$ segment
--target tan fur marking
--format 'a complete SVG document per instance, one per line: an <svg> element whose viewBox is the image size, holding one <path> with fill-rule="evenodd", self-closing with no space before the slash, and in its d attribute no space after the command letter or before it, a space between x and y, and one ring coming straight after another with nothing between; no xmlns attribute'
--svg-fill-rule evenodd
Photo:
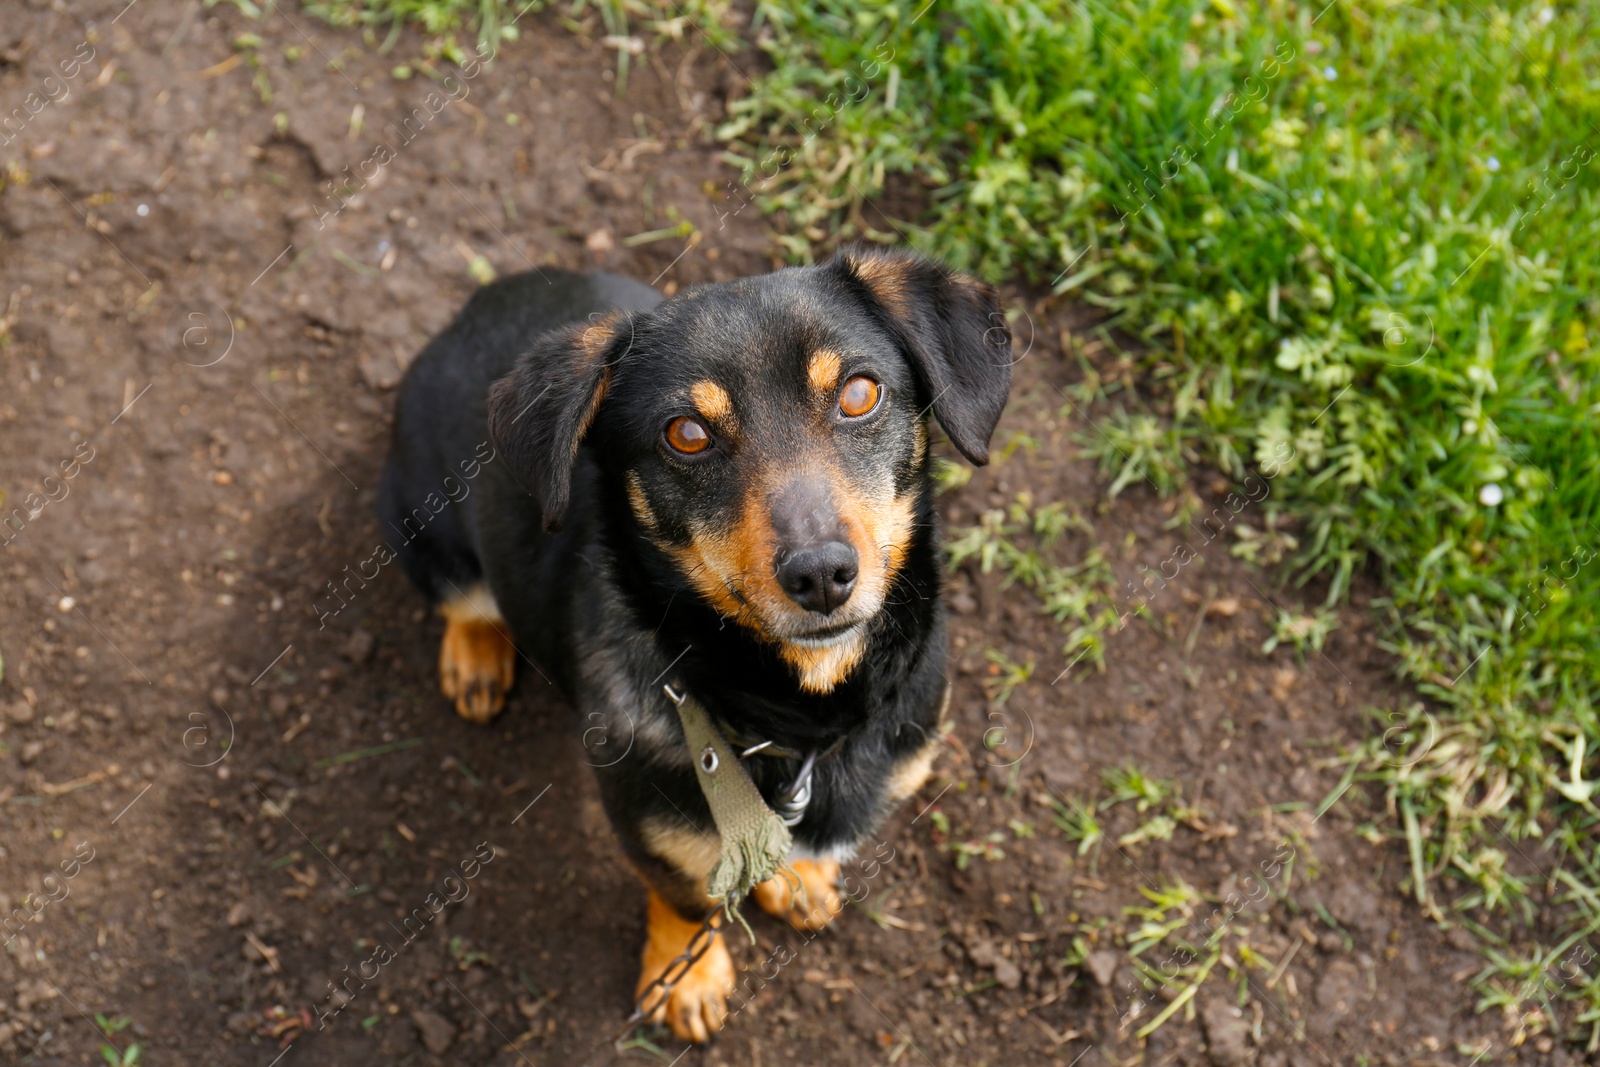
<svg viewBox="0 0 1600 1067"><path fill-rule="evenodd" d="M898 317L905 317L909 314L910 305L907 294L909 279L909 264L894 257L882 256L853 257L850 261L852 271L868 288L886 309Z"/></svg>
<svg viewBox="0 0 1600 1067"><path fill-rule="evenodd" d="M858 554L859 572L853 596L881 601L894 577L903 566L914 529L915 496L911 493L882 502L868 495L854 492L842 477L837 474L831 479L842 527ZM798 672L802 690L825 695L841 684L860 663L867 649L866 633L859 631L840 644L822 649L785 644L780 647L780 656Z"/></svg>
<svg viewBox="0 0 1600 1067"><path fill-rule="evenodd" d="M773 563L776 553L776 537L772 530L763 485L755 484L748 489L737 520L728 530L693 530L689 545L672 550L680 566L697 590L721 614L765 637L764 618L776 617L784 611L787 600L777 582Z"/></svg>
<svg viewBox="0 0 1600 1067"><path fill-rule="evenodd" d="M592 360L599 357L615 336L614 324L620 316L615 311L588 326L579 332L575 342L576 350L584 360Z"/></svg>
<svg viewBox="0 0 1600 1067"><path fill-rule="evenodd" d="M931 773L933 764L937 757L942 743L940 737L933 737L914 753L905 759L894 769L886 787L886 798L889 804L898 804L914 794L922 787Z"/></svg>
<svg viewBox="0 0 1600 1067"><path fill-rule="evenodd" d="M709 872L720 857L720 840L713 835L708 835L680 819L649 819L641 827L641 839L647 851L683 874L702 887Z"/></svg>
<svg viewBox="0 0 1600 1067"><path fill-rule="evenodd" d="M870 590L870 595L885 595L890 582L903 565L914 530L916 492L881 499L874 494L861 492L837 477L833 484L841 520L861 560L856 595Z"/></svg>
<svg viewBox="0 0 1600 1067"><path fill-rule="evenodd" d="M637 519L647 530L655 531L659 523L643 490L642 481L638 473L630 470L627 477L627 491L631 507Z"/></svg>
<svg viewBox="0 0 1600 1067"><path fill-rule="evenodd" d="M699 413L708 420L726 427L733 417L733 409L731 397L725 388L714 381L703 380L695 383L690 389L690 397Z"/></svg>
<svg viewBox="0 0 1600 1067"><path fill-rule="evenodd" d="M843 901L835 886L840 866L837 860L812 860L798 859L775 877L756 886L752 893L760 907L774 917L787 919L796 929L807 931L820 930L843 910ZM796 894L790 880L798 880L802 893Z"/></svg>
<svg viewBox="0 0 1600 1067"><path fill-rule="evenodd" d="M735 971L724 937L714 937L704 955L663 994L658 988L640 1008L651 1022L666 1022L679 1039L703 1044L722 1027L727 1015L726 1001L735 984ZM647 901L647 937L635 996L640 996L684 953L701 925L681 918L652 888Z"/></svg>
<svg viewBox="0 0 1600 1067"><path fill-rule="evenodd" d="M780 646L780 656L799 673L800 686L803 691L818 694L829 693L847 678L863 657L867 646L865 635L858 631L839 644L828 648L813 648L787 643Z"/></svg>
<svg viewBox="0 0 1600 1067"><path fill-rule="evenodd" d="M601 378L594 394L580 422L577 434L572 447L573 455L576 456L577 450L582 439L587 433L597 413L599 407L608 391L612 375L612 369L608 366L602 372Z"/></svg>
<svg viewBox="0 0 1600 1067"><path fill-rule="evenodd" d="M842 363L838 354L828 350L818 350L811 355L807 368L808 381L815 392L824 397L830 396L838 386L842 368Z"/></svg>
<svg viewBox="0 0 1600 1067"><path fill-rule="evenodd" d="M439 610L447 622L441 645L438 666L442 694L454 701L458 714L469 721L487 724L505 708L506 696L514 681L516 651L492 594L483 585L474 585L463 596L441 603Z"/></svg>
<svg viewBox="0 0 1600 1067"><path fill-rule="evenodd" d="M503 617L492 593L484 584L474 584L463 593L440 604L438 609L440 614L448 620L463 622L476 622L480 621L503 622Z"/></svg>

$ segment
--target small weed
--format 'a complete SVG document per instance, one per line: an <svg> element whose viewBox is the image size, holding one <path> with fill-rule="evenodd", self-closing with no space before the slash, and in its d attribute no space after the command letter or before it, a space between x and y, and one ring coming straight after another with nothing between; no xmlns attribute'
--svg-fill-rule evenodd
<svg viewBox="0 0 1600 1067"><path fill-rule="evenodd" d="M1046 548L1053 546L1067 530L1093 531L1085 520L1059 503L1034 508L1031 497L1023 492L1005 509L992 509L981 514L979 524L953 531L945 546L952 568L974 560L985 574L1001 569L1008 584L1017 583L1037 593L1042 611L1069 629L1062 653L1070 665L1089 657L1097 669L1104 670L1104 635L1119 626L1121 619L1114 605L1115 578L1101 548L1091 547L1077 565L1061 565L1032 547L1020 542L1030 533Z"/></svg>
<svg viewBox="0 0 1600 1067"><path fill-rule="evenodd" d="M1099 422L1092 431L1079 434L1078 440L1086 456L1097 460L1102 475L1114 475L1107 492L1113 499L1128 485L1141 480L1149 482L1162 497L1168 496L1180 487L1186 479L1187 464L1198 458L1184 445L1177 425L1165 425L1153 415L1145 413L1130 414L1120 411ZM1062 415L1067 418L1074 410L1069 407Z"/></svg>
<svg viewBox="0 0 1600 1067"><path fill-rule="evenodd" d="M1004 832L996 831L975 839L962 842L953 842L949 847L954 856L957 870L965 871L973 858L980 857L989 862L996 862L1005 858L1005 853L1000 846L1005 840Z"/></svg>
<svg viewBox="0 0 1600 1067"><path fill-rule="evenodd" d="M142 1047L136 1042L129 1043L125 1049L118 1050L110 1040L131 1025L132 1020L124 1015L113 1018L97 1013L94 1017L96 1025L107 1040L99 1049L101 1057L109 1067L135 1067L142 1063Z"/></svg>
<svg viewBox="0 0 1600 1067"><path fill-rule="evenodd" d="M997 649L988 649L985 654L991 665L989 677L984 680L984 689L991 705L998 708L1005 705L1016 688L1028 682L1032 678L1035 662L1031 656L1025 664L1018 664ZM996 747L988 744L988 733L985 741L986 747Z"/></svg>
<svg viewBox="0 0 1600 1067"><path fill-rule="evenodd" d="M1176 795L1177 791L1175 783L1170 780L1152 778L1131 762L1119 768L1108 768L1102 772L1102 781L1111 793L1100 805L1103 809L1128 801L1134 801L1138 812L1142 813Z"/></svg>
<svg viewBox="0 0 1600 1067"><path fill-rule="evenodd" d="M1302 658L1308 650L1321 652L1329 634L1339 626L1337 613L1327 610L1320 610L1311 615L1299 615L1279 610L1273 624L1273 633L1262 646L1262 654L1269 655L1281 644L1288 643L1293 645L1298 656Z"/></svg>
<svg viewBox="0 0 1600 1067"><path fill-rule="evenodd" d="M1234 524L1232 530L1237 543L1230 548L1230 555L1259 566L1275 566L1292 557L1300 547L1300 540L1286 529L1280 528L1288 525L1277 512L1268 509L1262 529L1258 530L1252 525L1242 521Z"/></svg>
<svg viewBox="0 0 1600 1067"><path fill-rule="evenodd" d="M1125 848L1134 847L1152 841L1170 841L1178 824L1172 817L1162 814L1141 822L1135 829L1118 837L1117 844Z"/></svg>
<svg viewBox="0 0 1600 1067"><path fill-rule="evenodd" d="M1042 506L1034 511L1032 517L1033 533L1045 547L1051 546L1069 530L1076 530L1085 534L1093 534L1093 526L1079 514L1060 501Z"/></svg>
<svg viewBox="0 0 1600 1067"><path fill-rule="evenodd" d="M1072 938L1067 952L1061 961L1063 966L1071 968L1080 968L1087 962L1090 951L1088 942L1083 936L1079 935Z"/></svg>
<svg viewBox="0 0 1600 1067"><path fill-rule="evenodd" d="M1084 855L1105 838L1104 830L1093 814L1091 808L1087 808L1074 799L1069 798L1065 803L1058 800L1052 800L1054 811L1053 821L1069 840L1078 842L1078 855Z"/></svg>
<svg viewBox="0 0 1600 1067"><path fill-rule="evenodd" d="M1197 889L1182 879L1176 879L1156 888L1140 887L1140 893L1150 901L1150 905L1131 905L1124 908L1124 914L1139 921L1139 926L1129 934L1129 954L1137 957L1174 934L1187 928L1203 898Z"/></svg>
<svg viewBox="0 0 1600 1067"><path fill-rule="evenodd" d="M476 964L484 964L492 966L493 962L488 954L470 948L465 938L458 936L454 936L449 939L448 946L449 953L456 962L459 969L464 971Z"/></svg>
<svg viewBox="0 0 1600 1067"><path fill-rule="evenodd" d="M932 477L936 494L940 495L965 486L971 480L974 470L971 466L953 461L941 456L934 458L932 466Z"/></svg>

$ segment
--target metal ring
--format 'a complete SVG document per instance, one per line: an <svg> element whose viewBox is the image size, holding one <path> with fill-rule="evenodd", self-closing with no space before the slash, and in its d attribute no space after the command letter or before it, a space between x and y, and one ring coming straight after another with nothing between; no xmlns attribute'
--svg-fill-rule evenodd
<svg viewBox="0 0 1600 1067"><path fill-rule="evenodd" d="M711 746L706 746L700 754L700 765L703 771L708 774L714 774L717 770L720 762L716 750Z"/></svg>

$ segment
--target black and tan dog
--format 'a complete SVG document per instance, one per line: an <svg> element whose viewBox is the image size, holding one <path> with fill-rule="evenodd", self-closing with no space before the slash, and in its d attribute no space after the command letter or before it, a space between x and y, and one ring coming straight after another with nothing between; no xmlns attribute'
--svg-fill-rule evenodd
<svg viewBox="0 0 1600 1067"><path fill-rule="evenodd" d="M776 878L755 893L762 908L807 928L826 924L840 908L833 884L840 865L928 775L945 682L946 640L926 420L930 410L961 454L981 465L1009 392L1011 340L993 288L918 257L858 248L822 265L687 290L667 300L643 285L607 274L523 274L483 287L407 371L381 500L384 519L408 538L403 564L447 619L439 665L442 688L464 718L484 723L500 711L522 653L559 684L590 728L602 722L625 756L597 770L606 810L629 858L650 889L641 989L681 953L710 908L703 891L718 841L675 710L661 689L666 681L693 693L739 749L771 743L745 763L769 804L794 783L804 756L813 756L812 799L793 832L802 899ZM680 1037L702 1041L721 1026L734 968L720 937L656 1011ZM471 460L480 479L458 504L433 510L424 502ZM498 454L477 470L487 440Z"/></svg>

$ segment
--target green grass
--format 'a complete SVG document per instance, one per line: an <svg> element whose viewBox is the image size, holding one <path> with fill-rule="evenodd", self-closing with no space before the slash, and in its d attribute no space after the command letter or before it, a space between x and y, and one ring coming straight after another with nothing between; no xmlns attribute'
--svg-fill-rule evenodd
<svg viewBox="0 0 1600 1067"><path fill-rule="evenodd" d="M1196 454L1233 477L1275 467L1274 500L1300 523L1285 574L1340 601L1357 573L1376 575L1397 669L1431 704L1412 730L1376 728L1362 757L1414 859L1413 894L1440 917L1537 907L1545 893L1532 868L1562 866L1592 897L1597 880L1573 859L1593 836L1597 782L1600 592L1597 444L1600 199L1592 163L1600 105L1593 6L1273 4L941 0L912 25L923 4L781 1L760 6L774 66L724 128L797 256L848 238L898 238L872 204L919 205L895 224L918 247L993 279L1023 278L1088 301L1148 347L1143 383L1154 404L1105 388L1100 396L1128 409L1095 446L1114 482L1175 490ZM1577 1003L1543 1022L1590 1043L1600 1031L1594 983L1560 982L1549 993ZM991 517L989 531L953 546L1005 564L1006 517ZM1279 639L1314 652L1329 620L1284 620ZM1573 923L1589 914L1576 888L1554 894ZM776 142L792 161L769 179L761 164ZM1514 969L1490 968L1483 989L1506 988Z"/></svg>
<svg viewBox="0 0 1600 1067"><path fill-rule="evenodd" d="M1415 898L1439 918L1511 934L1479 981L1486 1007L1527 1006L1526 1028L1600 1044L1600 991L1589 977L1554 979L1550 952L1596 924L1600 877L1588 855L1597 817L1600 665L1600 466L1596 462L1600 395L1600 197L1592 155L1600 148L1600 40L1593 3L1239 4L1232 0L936 0L767 0L739 32L766 52L767 67L719 132L794 257L809 259L845 239L902 240L992 279L1022 279L1094 305L1145 346L1139 396L1091 371L1080 395L1112 411L1088 443L1115 489L1141 484L1179 492L1197 461L1241 479L1253 470L1272 474L1273 504L1295 522L1280 573L1340 603L1357 575L1374 575L1395 667L1428 704L1378 713L1358 770L1394 814L1389 831L1406 841ZM1101 658L1109 631L1103 598L1080 591L1110 576L1091 560L1087 580L1010 541L1036 535L1028 506L957 536L951 547L1037 591L1074 630L1068 648ZM1281 618L1277 639L1314 656L1331 616ZM1504 917L1529 918L1547 904L1568 929L1534 949ZM480 10L452 0L326 0L328 8ZM713 15L693 9L730 49Z"/></svg>

